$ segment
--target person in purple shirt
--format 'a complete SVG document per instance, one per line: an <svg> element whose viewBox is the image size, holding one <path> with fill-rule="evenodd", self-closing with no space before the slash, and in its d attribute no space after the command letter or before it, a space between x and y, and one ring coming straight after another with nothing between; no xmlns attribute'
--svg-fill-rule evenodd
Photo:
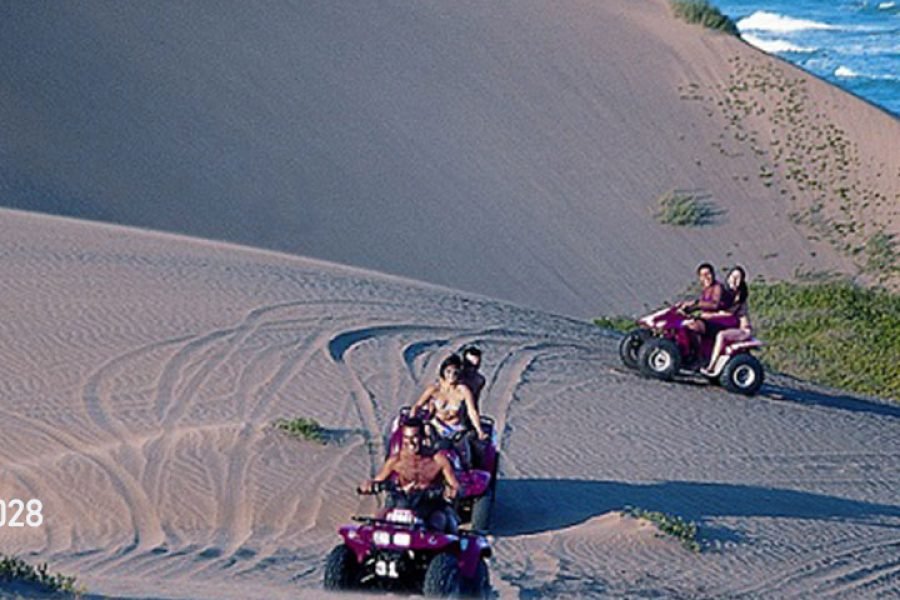
<svg viewBox="0 0 900 600"><path fill-rule="evenodd" d="M700 297L693 301L682 301L676 305L688 312L698 311L707 312L715 312L724 308L727 298L723 285L716 280L714 267L709 263L703 263L697 267L697 274L702 289ZM689 328L701 334L705 332L705 325L700 318L688 325Z"/></svg>
<svg viewBox="0 0 900 600"><path fill-rule="evenodd" d="M727 299L723 286L716 280L714 267L709 263L702 263L697 268L697 274L702 289L700 297L693 301L684 301L677 303L678 307L688 312L700 311L710 313L719 311L724 307ZM685 323L685 327L692 333L687 334L687 340L692 355L696 356L699 345L699 336L706 334L706 323L700 318L696 318Z"/></svg>

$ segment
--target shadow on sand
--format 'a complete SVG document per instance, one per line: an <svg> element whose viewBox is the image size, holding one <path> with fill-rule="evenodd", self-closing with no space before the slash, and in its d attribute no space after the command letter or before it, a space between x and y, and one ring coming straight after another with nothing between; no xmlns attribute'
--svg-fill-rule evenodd
<svg viewBox="0 0 900 600"><path fill-rule="evenodd" d="M836 520L864 521L876 525L900 528L900 505L883 505L800 491L724 483L676 481L644 484L634 484L606 481L535 479L508 480L500 478L498 488L492 530L498 537L537 533L569 527L603 514L629 506L676 515L701 524L707 519L719 517L781 517L827 521ZM706 539L737 540L741 536L728 530L706 527ZM890 518L899 519L889 523Z"/></svg>
<svg viewBox="0 0 900 600"><path fill-rule="evenodd" d="M865 413L896 418L900 418L900 405L883 403L875 401L844 394L831 395L820 392L764 383L759 395L777 400L782 400L804 405L815 406L858 413Z"/></svg>

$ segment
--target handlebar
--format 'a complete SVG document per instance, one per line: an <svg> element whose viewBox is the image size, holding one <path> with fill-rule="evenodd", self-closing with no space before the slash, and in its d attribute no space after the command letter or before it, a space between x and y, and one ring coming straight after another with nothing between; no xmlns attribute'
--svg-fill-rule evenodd
<svg viewBox="0 0 900 600"><path fill-rule="evenodd" d="M379 493L392 491L397 488L396 483L390 480L385 480L381 481L372 481L372 490L370 491L363 490L360 486L355 489L358 495L374 495Z"/></svg>
<svg viewBox="0 0 900 600"><path fill-rule="evenodd" d="M372 491L368 492L359 487L356 488L356 492L360 495L373 495L384 492L394 492L400 490L394 481L388 480L376 481L372 482ZM434 500L444 496L444 486L433 486L422 490L416 490L412 493L422 494L428 500Z"/></svg>

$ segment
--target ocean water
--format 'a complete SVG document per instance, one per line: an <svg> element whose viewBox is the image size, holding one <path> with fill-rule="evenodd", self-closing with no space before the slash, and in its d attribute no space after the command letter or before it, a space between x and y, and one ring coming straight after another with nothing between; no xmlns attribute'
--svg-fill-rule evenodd
<svg viewBox="0 0 900 600"><path fill-rule="evenodd" d="M768 53L776 55L869 101L900 117L900 0L712 0L717 7L736 22L744 40Z"/></svg>

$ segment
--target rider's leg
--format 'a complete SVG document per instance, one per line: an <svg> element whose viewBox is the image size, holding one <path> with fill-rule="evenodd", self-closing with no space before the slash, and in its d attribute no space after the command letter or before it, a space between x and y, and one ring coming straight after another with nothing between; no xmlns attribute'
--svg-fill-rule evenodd
<svg viewBox="0 0 900 600"><path fill-rule="evenodd" d="M447 525L447 517L443 509L432 511L427 520L428 527L436 531L446 531Z"/></svg>
<svg viewBox="0 0 900 600"><path fill-rule="evenodd" d="M454 448L457 453L464 468L468 469L472 467L471 456L471 451L468 432L462 436L460 440L454 444Z"/></svg>
<svg viewBox="0 0 900 600"><path fill-rule="evenodd" d="M710 372L714 369L719 356L724 345L728 330L723 330L718 333L715 340L714 347L712 351L708 365L704 369L705 371Z"/></svg>

